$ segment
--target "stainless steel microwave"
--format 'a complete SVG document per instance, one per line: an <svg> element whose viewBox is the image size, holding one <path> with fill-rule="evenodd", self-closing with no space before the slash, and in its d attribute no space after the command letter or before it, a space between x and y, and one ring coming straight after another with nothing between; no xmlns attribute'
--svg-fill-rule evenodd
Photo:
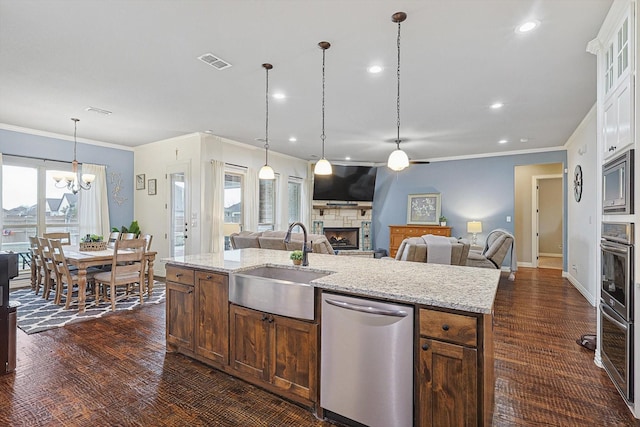
<svg viewBox="0 0 640 427"><path fill-rule="evenodd" d="M634 202L633 198L634 188L634 150L629 150L614 159L606 163L603 167L603 214L634 214Z"/></svg>

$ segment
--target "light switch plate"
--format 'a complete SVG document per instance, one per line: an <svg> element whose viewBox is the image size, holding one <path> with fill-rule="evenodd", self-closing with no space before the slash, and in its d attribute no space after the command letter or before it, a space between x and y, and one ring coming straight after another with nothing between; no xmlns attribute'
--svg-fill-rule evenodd
<svg viewBox="0 0 640 427"><path fill-rule="evenodd" d="M506 222L509 222L507 223L511 222L511 216L507 216L506 218Z"/></svg>

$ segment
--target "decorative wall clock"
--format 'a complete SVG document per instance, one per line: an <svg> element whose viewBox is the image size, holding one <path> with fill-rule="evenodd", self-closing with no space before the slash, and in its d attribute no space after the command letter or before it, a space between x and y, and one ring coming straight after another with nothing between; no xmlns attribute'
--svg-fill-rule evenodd
<svg viewBox="0 0 640 427"><path fill-rule="evenodd" d="M580 202L582 193L583 181L582 170L580 165L577 165L574 172L574 195L576 202Z"/></svg>

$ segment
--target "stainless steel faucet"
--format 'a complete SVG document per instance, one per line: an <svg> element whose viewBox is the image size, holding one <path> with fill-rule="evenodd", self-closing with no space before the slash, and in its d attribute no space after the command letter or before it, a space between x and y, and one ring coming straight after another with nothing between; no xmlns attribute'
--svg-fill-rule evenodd
<svg viewBox="0 0 640 427"><path fill-rule="evenodd" d="M308 236L306 228L301 222L292 222L289 226L286 234L284 240L285 243L289 243L291 238L291 233L292 229L296 226L300 226L303 232L304 241L303 242L302 249L303 255L302 266L308 266L308 253L312 251L312 245L307 245L307 240Z"/></svg>

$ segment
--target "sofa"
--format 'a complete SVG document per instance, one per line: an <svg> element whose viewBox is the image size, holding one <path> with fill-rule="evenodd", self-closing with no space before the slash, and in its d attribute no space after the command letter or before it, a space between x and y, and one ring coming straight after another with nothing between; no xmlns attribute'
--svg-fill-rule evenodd
<svg viewBox="0 0 640 427"><path fill-rule="evenodd" d="M429 257L428 248L429 246L427 241L429 234L421 237L413 237L405 238L401 243L395 257L396 260L418 262L428 262ZM464 239L457 239L453 237L445 238L442 239L447 239L451 245L450 265L459 265L463 266L467 265L467 259L470 247L470 243Z"/></svg>
<svg viewBox="0 0 640 427"><path fill-rule="evenodd" d="M261 232L243 231L239 233L232 233L230 236L230 242L233 249L254 248L285 250L291 251L296 250L301 250L304 239L303 233L291 233L291 238L289 243L283 242L287 231L267 231ZM326 236L318 234L309 234L307 240L312 247L314 253L329 254L336 254Z"/></svg>

